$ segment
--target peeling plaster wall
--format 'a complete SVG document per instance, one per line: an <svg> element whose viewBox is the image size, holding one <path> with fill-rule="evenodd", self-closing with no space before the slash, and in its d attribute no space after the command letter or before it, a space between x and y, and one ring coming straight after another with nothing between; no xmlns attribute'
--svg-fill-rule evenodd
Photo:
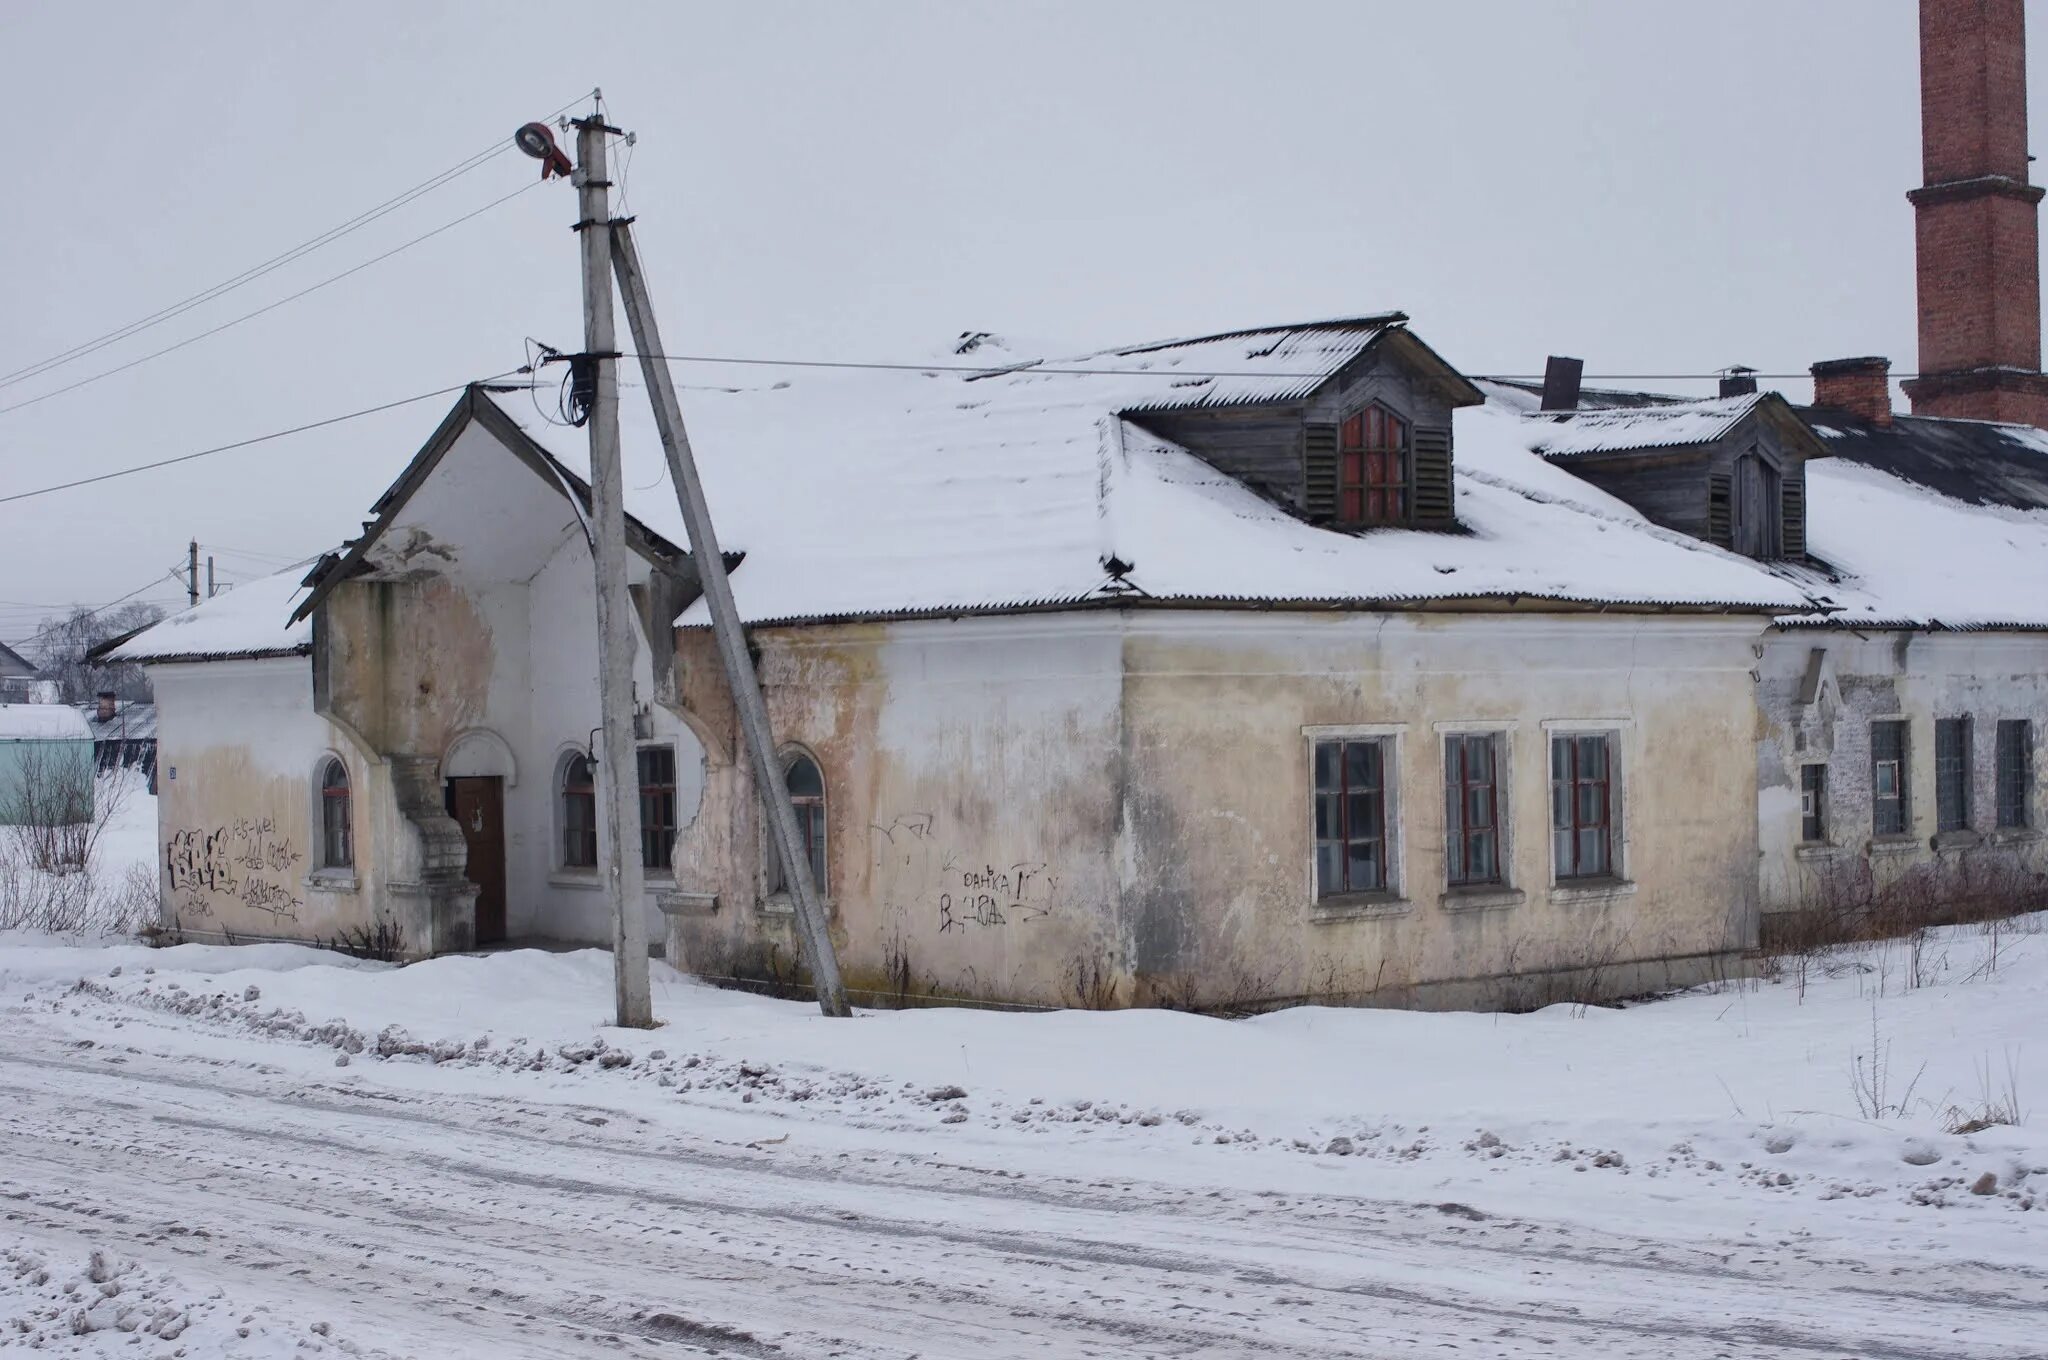
<svg viewBox="0 0 2048 1360"><path fill-rule="evenodd" d="M309 661L304 657L151 666L149 670L159 703L159 861L165 925L194 938L320 939L368 926L400 820L386 773L369 761L346 733L313 713ZM350 770L357 872L352 887L344 877L317 875L319 772L329 754L341 755Z"/></svg>
<svg viewBox="0 0 2048 1360"><path fill-rule="evenodd" d="M1753 796L1750 622L1584 616L1138 614L1131 618L1125 647L1128 857L1122 943L1139 999L1217 1006L1309 997L1430 1006L1502 1006L1542 1000L1541 988L1504 983L1505 975L1565 973L1592 991L1626 992L1737 968L1735 956L1753 942L1755 835L1746 815ZM1318 907L1314 889L1310 729L1360 727L1394 739L1392 900L1348 913ZM1549 727L1560 722L1612 729L1619 747L1622 886L1555 888L1549 830ZM1448 893L1443 855L1445 727L1499 730L1508 752L1499 800L1506 833L1506 889L1468 896Z"/></svg>
<svg viewBox="0 0 2048 1360"><path fill-rule="evenodd" d="M1859 635L1847 630L1801 628L1772 634L1760 657L1757 765L1761 900L1766 913L1780 913L1885 886L1913 872L1980 877L2048 873L2048 843L2041 838L2041 812L2048 793L2041 743L2048 721L2048 635L2022 632L1944 633L1884 632ZM1935 721L1964 715L1973 719L1971 832L1936 837ZM1875 838L1869 724L1885 718L1908 721L1908 831L1903 837ZM1996 722L2013 717L2033 724L2032 827L2019 832L1996 829ZM1802 844L1800 766L1825 764L1824 842ZM1813 702L1802 701L1815 650L1822 652Z"/></svg>
<svg viewBox="0 0 2048 1360"><path fill-rule="evenodd" d="M816 756L827 780L828 880L835 936L847 984L858 992L954 996L1053 1005L1087 1000L1086 987L1115 985L1105 971L1116 937L1120 625L1113 615L754 630L772 725L785 748L800 747ZM679 856L679 886L719 897L718 910L671 919L672 957L698 974L787 980L795 976L797 949L787 901L762 896L764 839L756 791L743 754L714 773L703 816ZM700 632L683 641L686 670L717 662ZM701 700L730 702L722 682L695 689Z"/></svg>
<svg viewBox="0 0 2048 1360"><path fill-rule="evenodd" d="M1752 648L1761 626L1742 620L1110 612L755 631L777 737L815 753L828 781L832 923L850 986L866 991L1046 1004L1256 1004L1306 997L1429 1005L1512 1004L1529 996L1493 981L1502 975L1565 972L1597 990L1634 991L1731 971L1756 932ZM744 761L713 771L704 815L683 844L679 884L719 905L670 920L678 965L705 974L793 980L795 948L787 917L761 895L761 821ZM1308 727L1353 724L1395 733L1399 774L1399 901L1373 913L1323 920L1314 900ZM1552 892L1546 723L1611 720L1620 745L1625 885L1614 891ZM1443 889L1441 731L1445 722L1493 725L1511 746L1504 794L1513 890L1478 908L1447 899ZM685 665L703 666L709 639L683 638Z"/></svg>

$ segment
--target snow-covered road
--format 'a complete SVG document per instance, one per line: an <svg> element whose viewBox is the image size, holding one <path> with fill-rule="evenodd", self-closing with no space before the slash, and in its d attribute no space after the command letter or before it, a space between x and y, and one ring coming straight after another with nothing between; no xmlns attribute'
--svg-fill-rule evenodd
<svg viewBox="0 0 2048 1360"><path fill-rule="evenodd" d="M1798 1234L1636 1237L1476 1208L1293 1189L1257 1191L1141 1179L1134 1158L1105 1154L1100 1178L1044 1173L1027 1157L932 1154L885 1130L829 1128L732 1109L653 1119L631 1103L565 1103L512 1087L491 1093L416 1067L413 1081L377 1085L291 1060L300 1049L214 1035L195 1053L176 1018L153 1016L86 1041L79 1011L18 1009L0 1032L0 1234L45 1260L80 1266L94 1249L172 1272L199 1294L217 1290L271 1342L407 1355L1061 1356L1716 1355L1973 1359L2040 1354L2048 1326L2048 1269L1984 1263L1890 1241L1853 1254Z"/></svg>

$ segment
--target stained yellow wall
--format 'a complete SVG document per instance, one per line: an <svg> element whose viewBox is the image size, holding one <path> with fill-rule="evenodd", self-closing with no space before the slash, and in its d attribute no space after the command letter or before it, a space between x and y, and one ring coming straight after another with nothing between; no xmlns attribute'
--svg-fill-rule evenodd
<svg viewBox="0 0 2048 1360"><path fill-rule="evenodd" d="M755 632L777 737L817 755L829 784L830 892L844 971L857 989L1046 1004L1251 1004L1312 996L1420 1004L1519 1004L1543 998L1497 978L1566 969L1594 990L1627 991L1725 968L1754 937L1756 843L1751 646L1760 629L1747 621L1581 617L1268 615L1138 611ZM796 955L788 918L760 894L760 818L743 757L715 776L678 859L678 887L719 899L717 910L672 917L671 942L683 965L705 974L789 979ZM1364 724L1397 737L1401 900L1337 920L1316 909L1307 729ZM1550 881L1547 723L1610 722L1622 753L1625 884L1565 900ZM1510 741L1508 808L1513 901L1463 907L1442 890L1442 725L1497 725ZM683 633L683 672L717 664L700 635ZM696 685L697 702L723 697L721 687Z"/></svg>

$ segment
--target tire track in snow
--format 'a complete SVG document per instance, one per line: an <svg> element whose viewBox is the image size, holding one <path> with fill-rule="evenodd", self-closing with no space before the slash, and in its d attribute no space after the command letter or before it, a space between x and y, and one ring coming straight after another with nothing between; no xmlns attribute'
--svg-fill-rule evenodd
<svg viewBox="0 0 2048 1360"><path fill-rule="evenodd" d="M1009 1187L887 1186L904 1195L934 1201L923 1217L885 1219L872 1214L850 1221L839 1211L791 1206L786 1202L792 1177L819 1189L876 1189L875 1181L857 1182L832 1168L703 1155L695 1148L682 1149L663 1159L672 1171L772 1182L726 1196L633 1186L626 1177L541 1175L517 1170L521 1158L508 1147L496 1158L456 1157L417 1148L381 1147L375 1120L411 1133L511 1144L524 1152L539 1144L567 1159L570 1151L539 1137L494 1126L504 1113L490 1101L443 1102L465 1105L468 1118L447 1117L382 1099L351 1109L329 1103L310 1105L291 1091L250 1091L160 1074L125 1071L25 1055L6 1058L18 1068L39 1068L71 1082L62 1099L80 1101L80 1083L120 1088L139 1081L192 1093L222 1107L246 1105L256 1122L155 1111L142 1116L140 1129L128 1129L128 1146L198 1158L250 1143L268 1155L244 1170L243 1201L264 1205L279 1185L269 1172L290 1164L298 1148L311 1147L335 1157L399 1162L407 1170L429 1167L443 1177L459 1178L476 1193L510 1184L567 1202L559 1217L573 1218L593 1205L624 1200L626 1205L608 1222L619 1223L636 1206L656 1205L673 1214L718 1221L711 1234L733 1232L732 1218L767 1226L752 1245L758 1252L793 1225L851 1240L870 1252L902 1252L904 1242L926 1242L976 1255L968 1284L931 1281L938 1302L957 1308L993 1311L1018 1310L1022 1300L1004 1298L988 1282L1017 1262L1039 1272L1038 1281L1075 1275L1135 1292L1172 1293L1164 1281L1210 1281L1203 1289L1227 1296L1210 1312L1239 1319L1220 1331L1164 1325L1162 1320L1090 1315L1086 1291L1039 1289L1069 1296L1051 1308L1021 1307L1021 1312L1045 1326L1081 1329L1077 1337L1112 1329L1122 1334L1123 1344L1199 1353L1217 1345L1255 1345L1274 1353L1267 1319L1310 1302L1299 1295L1316 1293L1321 1309L1335 1308L1346 1316L1318 1319L1324 1340L1388 1333L1387 1304L1413 1312L1398 1330L1416 1336L1475 1335L1468 1329L1475 1323L1564 1333L1552 1339L1592 1353L1620 1354L1612 1346L1634 1339L1663 1341L1638 1353L1669 1354L1672 1342L1695 1341L1768 1347L1780 1354L1842 1354L1844 1337L1815 1338L1811 1333L1761 1319L1732 1325L1722 1321L1729 1289L1751 1290L1754 1279L1721 1278L1721 1298L1701 1300L1700 1310L1715 1321L1625 1316L1621 1305L1640 1307L1636 1300L1610 1300L1613 1316L1586 1316L1582 1305L1552 1303L1540 1310L1463 1296L1457 1292L1389 1281L1357 1282L1355 1266L1385 1267L1390 1274L1416 1273L1416 1262L1376 1261L1372 1225L1355 1226L1348 1245L1357 1256L1352 1279L1340 1284L1247 1267L1242 1257L1263 1231L1281 1248L1311 1255L1348 1244L1326 1232L1307 1248L1300 1243L1293 1215L1244 1213L1220 1224L1194 1224L1211 1238L1191 1244L1209 1249L1206 1255L1109 1237L1077 1240L1059 1214L1029 1232L957 1228L953 1222L991 1211L995 1200L1043 1213L1046 1199L1004 1193ZM1098 1196L1078 1212L1100 1221L1091 1228L1130 1232L1147 1218L1153 1239L1187 1238L1192 1227L1184 1218L1160 1223L1155 1204L1138 1196ZM472 1197L449 1195L444 1181L421 1208L392 1206L394 1221L373 1225L372 1238L404 1224L432 1239L435 1224L471 1211ZM1849 1347L1863 1354L1909 1360L1954 1354L1951 1346L1924 1346L1878 1339ZM87 1124L106 1121L107 1113L139 1115L133 1101L95 1100L62 1106L62 1114ZM348 1138L336 1137L333 1129L279 1128L279 1121L310 1116L342 1126L371 1124ZM606 1147L578 1146L574 1157L646 1162L646 1154ZM15 1088L17 1109L55 1093L30 1083ZM1237 1289L1274 1291L1246 1302L1252 1310L1220 1308ZM14 1129L11 1146L48 1131L47 1119ZM1470 1246L1438 1241L1439 1253L1456 1260ZM1368 1353L1319 1344L1301 1354ZM847 1291L847 1280L821 1284L810 1278L805 1287ZM190 1134L192 1143L165 1148L166 1134ZM375 1198L377 1179L368 1186L355 1186L346 1194ZM592 1314L561 1307L560 1314L586 1321ZM887 1314L881 1300L862 1299L862 1306ZM473 1231L508 1225L483 1217ZM1104 1201L1122 1208L1105 1213L1094 1206ZM783 1198L780 1206L762 1204L763 1196ZM1377 1305L1360 1314L1354 1306L1361 1301ZM1203 1311L1175 1303L1168 1311ZM403 1184L382 1165L385 1181ZM1135 1272L1135 1278L1116 1279L1115 1271ZM720 1264L732 1267L736 1259L729 1251ZM1684 1295L1665 1280L1667 1295ZM579 1128L574 1136L588 1140L591 1131Z"/></svg>

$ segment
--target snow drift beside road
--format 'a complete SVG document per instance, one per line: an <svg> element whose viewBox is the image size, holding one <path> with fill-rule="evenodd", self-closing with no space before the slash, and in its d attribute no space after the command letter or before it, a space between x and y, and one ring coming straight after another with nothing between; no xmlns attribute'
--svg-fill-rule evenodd
<svg viewBox="0 0 2048 1360"><path fill-rule="evenodd" d="M2048 1171L2048 1142L2024 1126L1946 1131L2048 1085L2048 1047L2029 1040L2048 1029L2048 946L2033 917L1990 934L1975 926L1937 932L1913 975L1904 944L1842 952L1807 983L1732 984L1620 1010L1558 1006L1524 1016L1301 1008L1236 1022L1158 1011L1009 1014L960 1009L865 1013L849 1023L824 1020L811 1006L712 988L655 965L655 1005L665 1027L650 1034L609 1028L610 957L598 951L448 957L400 968L290 945L75 948L18 940L0 951L0 986L50 1005L105 1007L112 1016L164 1015L207 1032L259 1035L332 1049L352 1081L431 1064L439 1080L486 1083L524 1098L722 1109L1055 1150L1095 1148L1210 1159L1252 1151L1323 1163L1346 1156L1518 1182L1544 1199L1582 1197L1567 1172L1594 1172L1617 1182L1602 1193L1620 1213L1652 1188L1622 1191L1619 1177L1662 1182L1660 1198L1709 1199L1739 1190L1834 1200L2031 1210Z"/></svg>

